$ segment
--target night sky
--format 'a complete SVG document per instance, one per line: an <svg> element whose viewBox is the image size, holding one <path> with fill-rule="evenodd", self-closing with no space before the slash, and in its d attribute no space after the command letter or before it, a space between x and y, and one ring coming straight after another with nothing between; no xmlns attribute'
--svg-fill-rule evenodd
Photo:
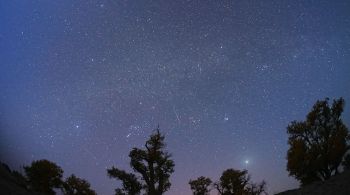
<svg viewBox="0 0 350 195"><path fill-rule="evenodd" d="M267 180L270 194L297 187L299 182L288 176L286 169L287 136L286 127L293 120L303 120L317 99L344 97L346 104L343 119L349 128L350 121L350 1L339 1L277 0L273 1L199 0L139 0L89 1L83 0L41 1L5 0L0 2L0 159L14 169L43 158L53 161L62 167L66 177L72 173L89 181L98 194L113 194L120 183L108 178L106 169L114 165L130 171L128 154L132 147L141 147L158 124L166 137L167 148L175 162L175 171L171 178L172 185L168 195L190 194L189 179L204 175L216 181L224 170L229 168L248 169L253 181Z"/></svg>

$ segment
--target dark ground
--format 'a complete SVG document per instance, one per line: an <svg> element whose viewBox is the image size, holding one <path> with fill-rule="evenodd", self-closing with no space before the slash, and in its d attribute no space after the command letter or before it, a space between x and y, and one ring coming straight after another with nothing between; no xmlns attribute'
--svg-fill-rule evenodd
<svg viewBox="0 0 350 195"><path fill-rule="evenodd" d="M324 182L317 182L304 187L298 189L290 190L276 194L277 195L350 195L350 170L348 170L341 173Z"/></svg>

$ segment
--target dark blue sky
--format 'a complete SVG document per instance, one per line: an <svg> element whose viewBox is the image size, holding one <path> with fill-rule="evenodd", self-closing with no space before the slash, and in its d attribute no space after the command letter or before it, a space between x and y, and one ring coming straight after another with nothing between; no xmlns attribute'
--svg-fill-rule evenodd
<svg viewBox="0 0 350 195"><path fill-rule="evenodd" d="M271 193L296 187L298 183L287 175L286 168L287 135L286 127L291 120L303 120L317 99L343 97L347 103L343 117L346 125L350 126L350 11L350 1L314 1L280 0L272 1L178 0L129 1L125 0L103 1L34 1L10 0L0 2L0 158L15 169L34 160L45 158L55 162L63 168L66 176L72 173L89 181L99 194L112 194L119 183L107 178L106 169L113 165L130 170L128 154L132 147L142 147L148 136L158 124L166 137L166 141L175 161L175 172L171 178L172 186L168 195L190 194L188 180L202 175L210 177L215 181L226 168L247 169L255 181L265 179Z"/></svg>

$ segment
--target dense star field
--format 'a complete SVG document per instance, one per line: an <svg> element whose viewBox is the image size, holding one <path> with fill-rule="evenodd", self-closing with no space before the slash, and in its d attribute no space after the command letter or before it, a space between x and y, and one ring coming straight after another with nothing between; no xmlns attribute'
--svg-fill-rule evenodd
<svg viewBox="0 0 350 195"><path fill-rule="evenodd" d="M277 0L273 1L199 0L158 0L130 1L126 0L86 1L32 1L12 0L0 1L0 159L14 169L38 159L48 159L60 165L68 175L72 173L89 181L98 194L112 194L120 182L108 178L106 170L114 165L130 171L128 154L132 147L142 147L158 124L166 137L167 149L173 155L175 171L171 178L172 185L167 195L191 194L188 181L202 175L217 180L223 171L228 168L247 169L255 181L266 180L270 194L297 187L299 182L288 176L286 169L287 136L286 127L292 120L303 120L317 99L344 97L346 104L343 117L345 125L350 126L350 1L331 1Z"/></svg>

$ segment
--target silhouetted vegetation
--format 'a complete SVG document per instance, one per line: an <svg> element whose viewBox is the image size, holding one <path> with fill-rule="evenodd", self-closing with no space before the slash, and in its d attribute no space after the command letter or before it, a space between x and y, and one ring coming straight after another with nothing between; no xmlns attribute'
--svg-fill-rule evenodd
<svg viewBox="0 0 350 195"><path fill-rule="evenodd" d="M308 113L305 121L292 121L287 128L289 149L287 155L287 169L290 175L295 177L303 185L311 183L315 181L323 181L338 173L341 165L345 169L350 169L350 159L349 146L350 136L347 128L341 118L345 103L342 98L334 100L331 106L327 97L325 100L317 101L310 112ZM142 194L153 195L161 195L169 189L171 185L169 179L174 170L175 165L170 155L165 149L164 137L157 128L155 132L150 135L143 148L134 148L129 152L130 161L130 165L135 173L129 173L123 170L114 167L107 169L107 173L110 178L114 178L122 182L121 188L115 190L115 195L138 195ZM64 195L96 195L96 191L92 190L89 182L83 179L77 177L73 174L63 180L63 170L56 164L44 159L43 160L33 161L30 166L23 166L25 175L17 171L12 171L5 163L0 163L3 171L12 182L24 189L28 192L51 195L55 194L55 189L61 189ZM258 183L251 182L247 170L226 169L222 174L218 182L213 183L211 179L202 176L188 182L194 195L208 195L212 189L216 189L220 195L255 195L266 194L266 185L265 181Z"/></svg>
<svg viewBox="0 0 350 195"><path fill-rule="evenodd" d="M8 171L6 178L18 187L17 191L19 192L23 191L32 194L41 194L45 195L56 194L56 191L61 190L64 195L96 195L96 192L90 188L89 182L83 179L77 177L73 174L64 181L62 180L63 170L59 166L54 163L44 159L43 160L33 161L30 166L24 166L25 176L17 171L13 171L4 163L0 163L2 169ZM0 193L2 192L0 188Z"/></svg>
<svg viewBox="0 0 350 195"><path fill-rule="evenodd" d="M350 148L347 144L349 137L348 129L343 123L340 117L341 117L345 103L343 99L334 100L331 106L328 103L329 99L327 97L325 100L316 102L311 111L307 116L305 121L293 121L287 128L289 138L288 142L290 146L287 156L288 161L287 165L287 169L290 175L295 177L303 185L316 181L323 181L328 179L333 175L338 173L340 165L346 152Z"/></svg>
<svg viewBox="0 0 350 195"><path fill-rule="evenodd" d="M250 181L250 176L249 176L247 171L245 170L242 171L233 169L228 169L223 172L221 177L220 178L219 182L214 183L215 188L217 189L220 195L255 195L266 194L266 185L265 181L262 181L262 182L258 184L252 183Z"/></svg>
<svg viewBox="0 0 350 195"><path fill-rule="evenodd" d="M7 172L11 173L12 172L8 165L6 163L2 163L1 161L0 166L2 166Z"/></svg>
<svg viewBox="0 0 350 195"><path fill-rule="evenodd" d="M125 171L112 167L112 169L107 170L109 177L114 178L116 178L122 181L123 188L119 189L120 188L116 189L116 195L122 195L126 194L131 195L135 195L140 194L140 192L142 188L142 184L140 183L135 175L131 173L126 173Z"/></svg>
<svg viewBox="0 0 350 195"><path fill-rule="evenodd" d="M24 176L19 172L14 170L13 172L12 170L12 175L15 179L17 184L22 187L26 189L28 188L27 180L25 176Z"/></svg>
<svg viewBox="0 0 350 195"><path fill-rule="evenodd" d="M344 158L344 162L343 160L342 164L344 168L344 169L349 170L350 170L350 154L347 154Z"/></svg>
<svg viewBox="0 0 350 195"><path fill-rule="evenodd" d="M211 186L212 182L210 178L207 178L202 176L194 180L190 180L189 183L190 186L192 191L193 191L193 195L208 195L211 189L210 188L210 184Z"/></svg>
<svg viewBox="0 0 350 195"><path fill-rule="evenodd" d="M59 166L54 163L47 160L37 160L39 161L35 161L29 166L25 166L24 169L31 189L35 191L47 194L55 194L53 188L60 188L62 185L62 177L63 171Z"/></svg>
<svg viewBox="0 0 350 195"><path fill-rule="evenodd" d="M96 195L95 191L91 189L90 190L90 185L86 180L78 178L73 173L71 176L67 178L63 184L63 186L62 190L65 195Z"/></svg>
<svg viewBox="0 0 350 195"><path fill-rule="evenodd" d="M250 177L246 169L242 171L233 169L226 169L222 174L222 175L217 183L216 181L213 185L220 195L255 195L266 194L266 185L265 180L258 184L250 182ZM208 178L202 176L194 180L190 180L189 184L194 195L205 195L209 194L210 190L210 186L213 182Z"/></svg>
<svg viewBox="0 0 350 195"><path fill-rule="evenodd" d="M133 148L129 155L131 160L130 164L134 171L140 174L142 180L139 180L137 176L131 173L127 173L124 171L117 168L113 167L107 170L108 175L119 180L123 183L121 188L116 189L116 195L129 194L140 194L142 189L149 195L161 195L170 188L171 184L169 180L170 176L174 171L174 162L170 159L171 155L167 152L165 150L164 136L159 133L159 127L155 133L151 135L149 139L145 145L145 149Z"/></svg>
<svg viewBox="0 0 350 195"><path fill-rule="evenodd" d="M7 164L0 162L0 165L2 169L6 171L9 176L10 174L10 178L11 176L13 182L17 185L23 188L23 189L28 190L28 186L27 179L19 172L15 170L11 170ZM2 176L2 177L6 177L6 176Z"/></svg>

